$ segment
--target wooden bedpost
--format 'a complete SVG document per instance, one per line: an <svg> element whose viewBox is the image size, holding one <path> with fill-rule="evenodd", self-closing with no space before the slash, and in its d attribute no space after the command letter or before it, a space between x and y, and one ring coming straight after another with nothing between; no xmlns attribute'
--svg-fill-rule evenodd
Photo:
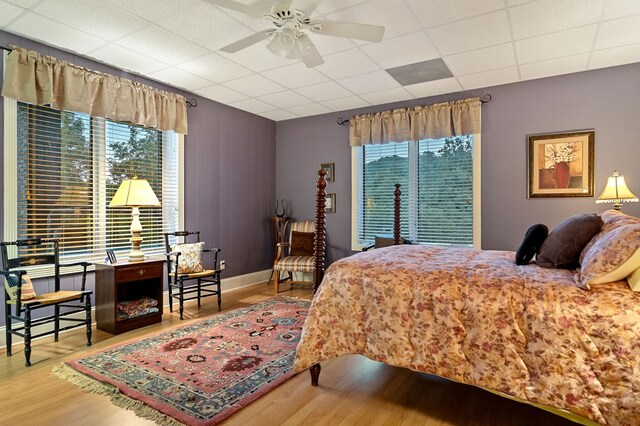
<svg viewBox="0 0 640 426"><path fill-rule="evenodd" d="M326 186L326 182L325 178L326 172L323 168L317 172L319 177L316 186L317 188L316 201L314 247L314 271L313 294L315 295L322 280L324 274L325 262L325 235L326 231L325 224L325 217L326 195L325 190Z"/></svg>
<svg viewBox="0 0 640 426"><path fill-rule="evenodd" d="M394 208L393 231L393 245L400 245L400 212L401 200L400 196L401 196L400 184L395 184L394 199Z"/></svg>

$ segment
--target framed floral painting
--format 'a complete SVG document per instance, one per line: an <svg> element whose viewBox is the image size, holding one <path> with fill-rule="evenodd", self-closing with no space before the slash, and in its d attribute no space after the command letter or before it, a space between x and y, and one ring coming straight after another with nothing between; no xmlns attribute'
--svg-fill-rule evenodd
<svg viewBox="0 0 640 426"><path fill-rule="evenodd" d="M594 197L594 148L595 130L583 130L570 132L530 135L528 137L528 158L529 162L528 179L528 198L559 197Z"/></svg>

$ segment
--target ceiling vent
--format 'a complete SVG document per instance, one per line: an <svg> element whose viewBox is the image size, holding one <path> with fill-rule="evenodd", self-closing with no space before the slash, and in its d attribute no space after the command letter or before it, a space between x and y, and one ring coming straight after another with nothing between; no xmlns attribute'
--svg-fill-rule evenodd
<svg viewBox="0 0 640 426"><path fill-rule="evenodd" d="M412 64L410 64L385 70L403 86L405 86L437 80L453 77L453 75L441 58L431 60Z"/></svg>

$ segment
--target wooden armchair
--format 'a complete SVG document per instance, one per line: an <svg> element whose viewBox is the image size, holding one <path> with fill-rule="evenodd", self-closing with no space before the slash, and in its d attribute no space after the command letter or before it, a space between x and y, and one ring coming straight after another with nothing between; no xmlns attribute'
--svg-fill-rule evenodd
<svg viewBox="0 0 640 426"><path fill-rule="evenodd" d="M30 366L31 342L33 338L54 334L54 340L58 342L59 332L86 325L87 346L91 346L91 297L92 291L85 289L88 262L80 262L65 264L59 263L59 244L57 240L36 239L0 243L0 252L2 267L0 274L4 275L5 314L7 355L12 356L12 336L16 335L24 339L25 366ZM36 295L26 268L39 265L54 265L54 292ZM82 271L81 290L61 290L61 267L80 267ZM39 309L53 307L53 315L34 316L33 312ZM32 334L32 328L53 323L53 329L49 326L36 334ZM19 255L9 259L9 252L13 247L17 247ZM84 318L75 315L85 312ZM26 253L20 257L20 252ZM61 322L68 325L61 326Z"/></svg>
<svg viewBox="0 0 640 426"><path fill-rule="evenodd" d="M218 248L204 249L205 243L200 241L200 231L178 231L171 233L164 233L167 261L169 302L170 312L172 312L173 299L177 299L179 303L179 309L180 319L183 320L184 301L197 299L199 308L201 305L201 298L212 296L217 296L218 310L221 310L221 270L218 265L218 255L222 250ZM209 253L212 257L209 267L203 266L202 253ZM179 242L172 246L169 239L174 239ZM196 241L188 242L189 238Z"/></svg>
<svg viewBox="0 0 640 426"><path fill-rule="evenodd" d="M314 243L315 221L306 220L291 223L288 241L276 244L276 254L273 267L274 271L274 288L276 293L279 292L279 284L284 281L289 280L291 284L308 283L305 281L293 281L293 272L312 273L315 271L314 262ZM281 274L285 272L289 274L287 279L281 281Z"/></svg>

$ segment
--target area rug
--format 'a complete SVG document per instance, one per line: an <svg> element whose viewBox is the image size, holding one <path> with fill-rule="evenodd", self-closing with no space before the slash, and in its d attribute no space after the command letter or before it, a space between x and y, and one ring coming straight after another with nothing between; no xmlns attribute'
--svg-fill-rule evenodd
<svg viewBox="0 0 640 426"><path fill-rule="evenodd" d="M115 405L135 411L141 417L148 418L160 424L215 425L292 377L295 352L310 303L306 300L280 297L214 316L208 319L115 346L81 359L64 363L55 367L53 373L89 391L109 395Z"/></svg>

